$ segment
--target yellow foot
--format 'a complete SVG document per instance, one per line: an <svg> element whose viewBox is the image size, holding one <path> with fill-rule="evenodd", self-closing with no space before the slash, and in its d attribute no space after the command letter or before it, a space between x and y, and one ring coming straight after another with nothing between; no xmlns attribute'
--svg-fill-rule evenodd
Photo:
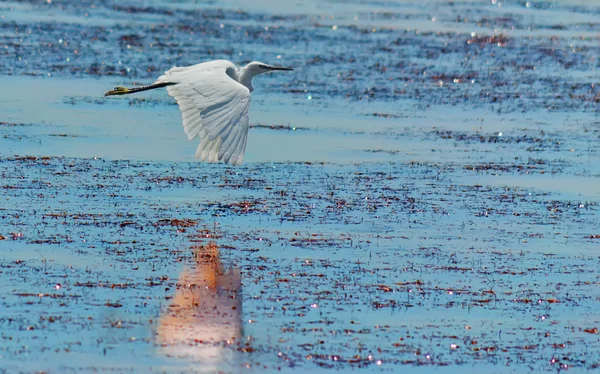
<svg viewBox="0 0 600 374"><path fill-rule="evenodd" d="M121 95L129 93L130 89L120 86L118 86L113 89L113 90L106 92L104 96L119 95Z"/></svg>

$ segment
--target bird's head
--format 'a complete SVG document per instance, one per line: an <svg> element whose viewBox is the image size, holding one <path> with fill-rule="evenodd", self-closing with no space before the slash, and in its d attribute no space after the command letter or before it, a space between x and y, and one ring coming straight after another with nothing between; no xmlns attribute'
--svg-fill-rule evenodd
<svg viewBox="0 0 600 374"><path fill-rule="evenodd" d="M238 78L240 83L245 86L252 92L253 90L252 82L252 78L257 75L274 71L292 71L293 68L278 66L269 65L261 62L254 61L249 63L243 68L241 70Z"/></svg>
<svg viewBox="0 0 600 374"><path fill-rule="evenodd" d="M273 71L292 71L295 69L287 67L270 65L257 61L253 61L246 65L244 69L249 73L254 76L261 74L266 73Z"/></svg>

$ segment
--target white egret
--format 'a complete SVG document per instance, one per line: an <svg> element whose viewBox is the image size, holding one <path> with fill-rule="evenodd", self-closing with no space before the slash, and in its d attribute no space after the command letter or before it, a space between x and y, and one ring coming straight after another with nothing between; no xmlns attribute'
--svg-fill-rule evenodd
<svg viewBox="0 0 600 374"><path fill-rule="evenodd" d="M183 126L189 140L199 136L201 140L196 152L196 158L207 162L214 163L222 161L234 165L240 165L243 160L246 146L249 123L248 117L250 94L253 90L252 78L257 75L278 70L294 70L286 67L268 65L260 62L252 62L241 68L227 60L217 60L186 67L174 67L167 71L152 84L133 88L117 87L113 90L106 92L105 96L129 94L163 87L167 87L168 94L176 100L182 113Z"/></svg>

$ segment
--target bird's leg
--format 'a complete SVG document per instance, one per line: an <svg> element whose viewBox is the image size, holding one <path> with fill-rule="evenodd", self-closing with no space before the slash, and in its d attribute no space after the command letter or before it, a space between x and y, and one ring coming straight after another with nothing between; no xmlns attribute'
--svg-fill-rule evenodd
<svg viewBox="0 0 600 374"><path fill-rule="evenodd" d="M159 88L176 84L176 82L161 82L148 85L131 88L128 88L120 86L115 87L114 89L105 93L104 96L121 95L129 94Z"/></svg>

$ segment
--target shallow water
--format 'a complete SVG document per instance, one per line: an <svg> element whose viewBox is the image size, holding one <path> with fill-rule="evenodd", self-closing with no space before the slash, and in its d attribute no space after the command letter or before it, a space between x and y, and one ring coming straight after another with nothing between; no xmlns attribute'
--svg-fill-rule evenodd
<svg viewBox="0 0 600 374"><path fill-rule="evenodd" d="M0 315L0 369L9 372L263 372L400 371L454 373L586 372L599 367L598 271L600 176L597 67L600 8L594 1L435 1L238 1L108 1L35 1L0 2L0 107L0 197L0 270L3 282ZM252 127L243 167L195 163L196 141L188 141L181 128L179 111L164 90L106 100L102 94L116 85L149 83L167 68L223 57L241 63L256 59L295 67L295 72L257 77L250 115Z"/></svg>

